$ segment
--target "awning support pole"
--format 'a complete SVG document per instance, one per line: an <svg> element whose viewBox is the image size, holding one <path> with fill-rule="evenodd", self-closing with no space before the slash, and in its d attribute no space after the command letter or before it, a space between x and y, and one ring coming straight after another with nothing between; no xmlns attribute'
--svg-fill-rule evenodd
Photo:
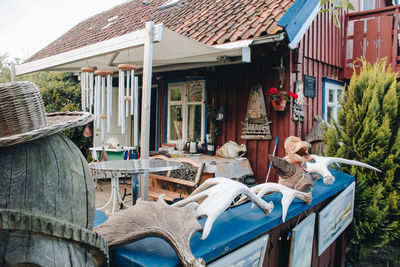
<svg viewBox="0 0 400 267"><path fill-rule="evenodd" d="M150 21L146 23L146 36L144 44L143 74L142 99L142 115L141 128L140 149L141 153L140 158L143 159L149 159L149 151L150 119L151 94L152 72L153 45L154 22ZM146 174L141 175L140 184L140 193L142 200L148 200L148 173L144 173Z"/></svg>
<svg viewBox="0 0 400 267"><path fill-rule="evenodd" d="M11 81L14 82L16 81L15 66L14 64L11 64L10 69Z"/></svg>

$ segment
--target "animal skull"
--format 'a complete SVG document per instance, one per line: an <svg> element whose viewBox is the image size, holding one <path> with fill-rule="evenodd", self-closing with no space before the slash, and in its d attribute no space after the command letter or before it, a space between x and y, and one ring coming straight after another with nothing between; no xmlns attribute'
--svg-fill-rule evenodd
<svg viewBox="0 0 400 267"><path fill-rule="evenodd" d="M299 137L289 136L285 141L284 145L286 156L282 159L276 157L270 156L271 161L276 173L279 175L279 183L292 189L298 190L304 192L310 192L313 188L314 183L310 175L307 171L305 167L305 163L311 161L312 159L307 151L312 146L307 142L303 142Z"/></svg>
<svg viewBox="0 0 400 267"><path fill-rule="evenodd" d="M334 176L330 172L327 167L331 164L336 163L342 163L346 164L359 166L368 168L376 171L381 172L382 171L368 164L363 163L358 161L332 157L323 157L315 155L311 155L312 159L316 162L307 162L306 165L307 171L311 173L315 173L321 175L323 178L323 182L328 185L332 185L335 180Z"/></svg>

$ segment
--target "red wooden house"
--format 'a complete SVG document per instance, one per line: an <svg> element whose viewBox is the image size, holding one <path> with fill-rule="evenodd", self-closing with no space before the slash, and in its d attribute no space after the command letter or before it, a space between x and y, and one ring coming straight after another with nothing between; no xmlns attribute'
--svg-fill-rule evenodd
<svg viewBox="0 0 400 267"><path fill-rule="evenodd" d="M320 0L250 0L246 1L234 0L132 0L83 21L22 64L16 67L16 75L42 70L58 70L79 72L81 68L87 66L118 71L118 63L132 63L142 68L143 47L138 45L146 21L164 25L155 28L152 79L150 133L150 150L156 150L164 143L176 144L177 139L203 141L210 130L207 114L211 107L218 111L222 106L225 111L225 120L216 122L219 132L216 143L221 145L231 140L247 146L247 155L258 183L264 182L268 168L267 157L273 152L276 136L280 141L275 155L284 157L283 141L290 135L300 135L303 139L313 126L313 117L318 114L328 120L335 117L339 106L338 99L344 89L344 84L352 75L354 59L363 55L372 63L379 57L387 57L393 69L398 70L398 33L399 7L397 1L373 0L352 0L355 11L340 13L341 28L336 27L329 13L320 13ZM273 109L270 96L266 93L264 102L270 126L271 140L255 140L242 138L243 124L247 116L247 107L250 89L255 86L260 86L265 94L272 86L288 92L295 92L298 80L304 83L304 121L293 121L293 108L287 105L285 112L278 112ZM320 258L313 258L313 266L343 266L345 237L341 236ZM279 251L279 237L287 233L296 223L295 218L271 231L271 239ZM117 136L124 146L132 144L132 125L127 122L127 134L121 135L118 126L109 136ZM288 265L277 252L266 260L272 266ZM177 130L175 121L183 122L182 133ZM95 146L100 144L99 138L95 136ZM276 181L276 177L272 175L269 181ZM321 204L313 210L321 209ZM162 39L160 31L163 27Z"/></svg>
<svg viewBox="0 0 400 267"><path fill-rule="evenodd" d="M272 153L276 136L280 138L276 155L284 156L283 141L287 136L300 134L303 139L312 127L314 115L319 115L329 119L336 116L337 100L343 89L343 81L351 77L353 60L364 55L371 63L378 57L386 56L394 69L397 69L398 55L397 34L398 8L389 1L379 0L363 0L352 1L357 12L340 13L341 28L335 27L329 13L319 13L319 0L239 1L191 1L163 0L141 1L133 0L85 20L33 56L23 66L17 66L17 74L44 69L79 71L81 67L90 66L100 69L108 68L115 71L118 63L130 62L141 66L141 58L134 56L144 52L130 49L86 55L72 61L57 61L57 57L70 55L75 51L137 31L144 27L144 22L152 20L173 31L169 45L164 50L155 48L153 75L153 93L150 146L154 151L164 143L173 143L177 138L171 119L168 114L172 114L178 102L168 102L168 89L173 81L185 82L204 79L204 102L192 111L196 124L202 124L195 129L186 129L185 141L191 138L202 142L209 131L206 118L206 103L212 104L215 109L224 108L226 112L226 121L217 123L219 133L216 143L221 145L230 140L246 144L249 159L258 182L263 182L267 172L267 155ZM285 112L274 112L268 94L265 101L273 141L242 139L242 123L245 119L249 89L255 85L260 85L265 93L270 87L278 87L282 83L284 91L295 91L296 81L304 81L306 90L311 89L311 97L305 97L304 122L292 122L292 109L287 107ZM200 51L203 44L214 48L226 48L226 52ZM127 134L120 142L129 146L133 140ZM189 38L191 42L184 45L182 37Z"/></svg>

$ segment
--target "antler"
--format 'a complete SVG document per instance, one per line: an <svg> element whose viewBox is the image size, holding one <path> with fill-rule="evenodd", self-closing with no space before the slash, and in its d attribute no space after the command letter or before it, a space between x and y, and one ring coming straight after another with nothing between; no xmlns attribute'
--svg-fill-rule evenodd
<svg viewBox="0 0 400 267"><path fill-rule="evenodd" d="M312 192L306 193L292 189L283 185L275 183L264 183L258 185L251 188L252 191L257 194L257 196L261 197L269 193L278 192L282 193L282 197L281 201L282 207L282 221L285 222L286 214L287 216L287 211L290 205L294 198L301 200L309 204L312 202ZM245 201L246 197L242 196L237 203L241 203ZM252 209L253 207L255 205L252 205Z"/></svg>
<svg viewBox="0 0 400 267"><path fill-rule="evenodd" d="M191 236L202 228L195 216L194 209L199 205L196 203L191 203L184 207L172 207L165 203L162 194L157 202L143 201L139 200L136 205L120 212L111 214L109 218L104 224L98 226L93 230L105 237L110 248L115 247L136 241L146 237L155 236L159 237L167 241L173 248L184 266L206 266L202 259L196 259L193 255L190 248L190 242Z"/></svg>
<svg viewBox="0 0 400 267"><path fill-rule="evenodd" d="M203 233L201 239L206 239L210 232L213 224L217 217L229 207L236 197L243 194L257 205L267 215L273 210L273 202L268 203L260 198L245 185L236 181L226 178L219 177L221 178L213 178L207 180L194 191L192 193L189 197L173 204L172 206L179 207L185 206L189 203L204 199L196 209L195 213L197 217L207 216L207 220L203 229Z"/></svg>
<svg viewBox="0 0 400 267"><path fill-rule="evenodd" d="M331 173L327 168L330 164L335 163L342 163L346 164L359 166L368 168L376 171L381 172L382 171L368 164L364 163L354 160L350 160L342 158L328 157L323 157L315 155L311 155L311 157L316 161L314 162L308 162L306 163L307 169L308 172L312 173L316 173L322 176L323 177L323 181L325 184L332 185L335 180L334 176Z"/></svg>

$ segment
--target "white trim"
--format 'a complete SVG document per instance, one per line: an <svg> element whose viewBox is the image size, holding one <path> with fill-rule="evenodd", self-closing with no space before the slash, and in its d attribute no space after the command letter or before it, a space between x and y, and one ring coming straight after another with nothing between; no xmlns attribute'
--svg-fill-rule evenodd
<svg viewBox="0 0 400 267"><path fill-rule="evenodd" d="M330 81L325 79L324 84L325 93L324 91L325 98L324 105L324 111L325 111L323 115L325 121L329 122L327 117L328 113L328 107L332 107L333 109L332 118L336 121L337 121L337 117L338 109L341 108L338 97L338 91L342 91L342 95L343 97L344 90L344 86ZM329 102L329 90L333 90L334 91L333 98L333 102Z"/></svg>
<svg viewBox="0 0 400 267"><path fill-rule="evenodd" d="M297 33L295 37L288 45L289 48L291 49L295 49L303 37L306 31L309 27L315 18L318 14L320 9L320 2L318 2L318 3L310 15L302 26L298 33Z"/></svg>
<svg viewBox="0 0 400 267"><path fill-rule="evenodd" d="M255 41L253 40L240 40L242 41L238 41L221 44L217 45L216 45L211 46L217 48L222 49L232 49L239 48L248 47Z"/></svg>
<svg viewBox="0 0 400 267"><path fill-rule="evenodd" d="M175 144L177 140L171 140L171 114L170 110L171 106L181 105L181 115L183 124L182 127L182 138L186 143L188 140L188 124L189 114L188 105L201 105L201 131L200 140L193 140L201 142L205 139L205 121L206 117L205 110L205 94L206 80L202 79L198 80L190 80L178 82L174 82L168 83L167 114L167 143L171 144ZM195 82L197 81L203 83L202 86L202 100L198 102L188 102L188 90L185 86L186 83ZM182 86L181 91L181 101L171 101L171 89L170 85L175 85Z"/></svg>
<svg viewBox="0 0 400 267"><path fill-rule="evenodd" d="M146 28L141 30L130 33L108 40L100 42L80 48L45 58L30 62L15 66L16 75L20 75L37 71L44 70L64 64L86 59L97 56L108 54L129 48L139 46L143 46L146 38ZM162 37L163 28L163 24L158 24L154 26L154 32L153 36L154 42L160 42Z"/></svg>

